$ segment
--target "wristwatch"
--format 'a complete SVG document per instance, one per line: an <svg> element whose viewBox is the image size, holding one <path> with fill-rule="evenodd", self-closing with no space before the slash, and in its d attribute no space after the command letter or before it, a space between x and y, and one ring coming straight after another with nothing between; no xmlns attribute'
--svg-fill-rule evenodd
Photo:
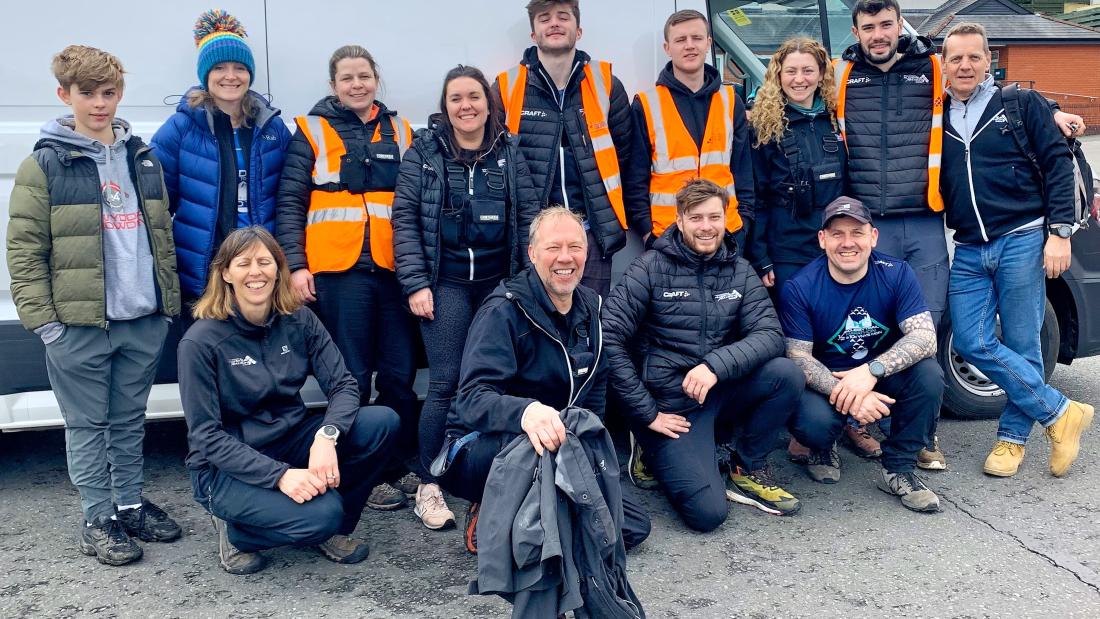
<svg viewBox="0 0 1100 619"><path fill-rule="evenodd" d="M322 438L330 440L335 444L340 434L340 432L335 425L328 424L322 426L316 433L316 438Z"/></svg>
<svg viewBox="0 0 1100 619"><path fill-rule="evenodd" d="M1071 237L1073 233L1072 226L1068 224L1052 224L1048 226L1048 228L1051 234L1063 239L1067 239Z"/></svg>
<svg viewBox="0 0 1100 619"><path fill-rule="evenodd" d="M877 379L884 378L886 369L883 363L877 360L873 360L868 364L868 368L871 375Z"/></svg>

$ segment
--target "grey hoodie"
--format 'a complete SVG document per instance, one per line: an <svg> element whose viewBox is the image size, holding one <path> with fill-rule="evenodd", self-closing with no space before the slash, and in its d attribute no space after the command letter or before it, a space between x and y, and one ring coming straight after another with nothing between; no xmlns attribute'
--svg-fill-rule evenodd
<svg viewBox="0 0 1100 619"><path fill-rule="evenodd" d="M95 161L101 185L102 230L106 308L106 319L111 320L129 320L139 318L158 311L154 275L154 264L144 217L139 208L138 197L129 167L126 143L132 134L128 122L117 118L113 120L115 143L109 146L76 132L72 115L48 122L41 130L41 138L59 141L71 146L73 150Z"/></svg>

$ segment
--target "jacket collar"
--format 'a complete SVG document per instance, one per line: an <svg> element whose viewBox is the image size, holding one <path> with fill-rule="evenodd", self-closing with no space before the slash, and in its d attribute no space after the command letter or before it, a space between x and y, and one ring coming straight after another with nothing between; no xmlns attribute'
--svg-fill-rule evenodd
<svg viewBox="0 0 1100 619"><path fill-rule="evenodd" d="M673 66L670 60L661 72L656 83L668 88L672 91L687 96L708 99L721 87L722 83L717 69L708 64L704 64L704 83L699 91L693 92L675 77Z"/></svg>
<svg viewBox="0 0 1100 619"><path fill-rule="evenodd" d="M653 249L669 257L678 262L692 266L698 266L705 262L717 264L733 263L736 259L737 244L732 235L727 232L724 236L722 244L713 257L705 258L692 250L684 243L682 233L678 228L677 224L673 223L654 244Z"/></svg>
<svg viewBox="0 0 1100 619"><path fill-rule="evenodd" d="M930 38L923 36L912 36L904 33L899 39L898 51L904 55L894 66L901 65L910 59L921 59L931 56L935 51L935 46ZM842 59L850 62L869 65L873 65L864 55L860 44L856 42L845 50L842 55Z"/></svg>
<svg viewBox="0 0 1100 619"><path fill-rule="evenodd" d="M541 280L533 267L528 267L519 273L504 281L498 289L506 298L519 306L526 317L546 332L552 334L556 333L556 327L551 318L551 312L558 312L549 297ZM573 293L574 310L581 305L590 315L598 317L598 294L584 286L578 286Z"/></svg>
<svg viewBox="0 0 1100 619"><path fill-rule="evenodd" d="M198 86L192 86L183 96L177 106L177 111L186 114L199 126L207 126L213 135L215 131L213 112L204 106L193 108L188 103L189 95L196 90L203 90ZM280 110L272 106L266 98L253 90L249 90L246 95L257 103L258 114L252 125L257 131L263 129L271 120L280 115Z"/></svg>
<svg viewBox="0 0 1100 619"><path fill-rule="evenodd" d="M528 84L532 83L537 87L551 94L551 83L538 58L537 46L531 46L524 52L521 64L526 65L530 73L538 74L542 78L532 80L529 74ZM572 91L579 83L583 73L581 69L591 61L590 56L584 51L576 49L574 55L571 78L566 87L566 91Z"/></svg>

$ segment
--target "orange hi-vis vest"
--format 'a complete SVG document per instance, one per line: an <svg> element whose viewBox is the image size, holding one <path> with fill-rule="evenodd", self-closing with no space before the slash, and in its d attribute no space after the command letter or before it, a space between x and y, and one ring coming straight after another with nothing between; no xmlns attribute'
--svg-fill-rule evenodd
<svg viewBox="0 0 1100 619"><path fill-rule="evenodd" d="M712 96L701 148L697 146L676 108L671 92L666 86L658 85L655 89L638 94L646 119L652 155L650 186L650 204L653 236L658 237L676 220L676 193L689 181L696 178L704 178L724 187L729 195L726 213L726 227L729 232L737 232L743 224L737 209L738 205L735 190L735 180L730 168L734 135L734 116L737 97L732 86L724 85Z"/></svg>
<svg viewBox="0 0 1100 619"><path fill-rule="evenodd" d="M941 60L937 54L933 54L929 57L932 67L932 86L933 90L932 121L929 139L928 172L928 186L926 192L926 198L930 209L935 212L943 212L944 204L940 189L940 175L943 135L943 112L945 89ZM833 63L838 86L836 116L846 149L848 144L845 122L845 112L846 92L849 76L853 67L852 62L842 59L835 59Z"/></svg>
<svg viewBox="0 0 1100 619"><path fill-rule="evenodd" d="M613 80L611 63L602 61L593 61L584 65L584 77L580 83L582 107L598 170L613 210L622 228L627 228L618 157L609 127L610 99ZM527 66L522 64L499 74L498 83L506 114L506 124L511 133L519 136L519 131L528 76ZM593 70L593 64L597 64L597 69Z"/></svg>
<svg viewBox="0 0 1100 619"><path fill-rule="evenodd" d="M299 116L294 120L313 148L315 162L311 177L315 188L311 191L305 231L305 249L309 270L314 273L346 271L355 265L361 255L368 222L369 226L371 259L379 266L394 271L393 230L391 220L394 191L373 191L357 194L341 189L340 168L342 158L348 153L343 140L323 116ZM406 120L396 115L380 121L376 127L371 142L382 141L381 122L391 122L399 152L402 157L413 139L411 128Z"/></svg>

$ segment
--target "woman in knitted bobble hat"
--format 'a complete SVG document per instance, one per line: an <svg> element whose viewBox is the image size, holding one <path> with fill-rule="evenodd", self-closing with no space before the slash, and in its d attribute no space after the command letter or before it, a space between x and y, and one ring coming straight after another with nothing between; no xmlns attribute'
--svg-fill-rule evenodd
<svg viewBox="0 0 1100 619"><path fill-rule="evenodd" d="M163 165L174 221L173 230L177 247L177 262L184 302L189 305L202 294L213 253L227 235L236 228L259 224L274 233L276 194L290 134L277 109L250 87L255 77L255 61L240 20L224 11L212 9L199 16L193 31L198 54L197 65L198 84L187 91L175 112L156 133L151 144ZM184 309L185 324L190 324L190 310Z"/></svg>

